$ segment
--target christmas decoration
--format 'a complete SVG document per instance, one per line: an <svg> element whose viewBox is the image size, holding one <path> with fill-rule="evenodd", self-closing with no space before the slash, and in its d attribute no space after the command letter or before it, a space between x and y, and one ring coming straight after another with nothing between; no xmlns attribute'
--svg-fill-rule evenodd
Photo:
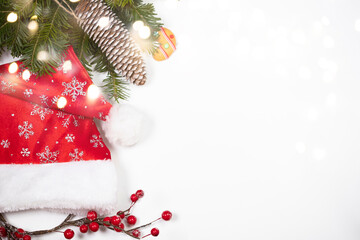
<svg viewBox="0 0 360 240"><path fill-rule="evenodd" d="M2 104L0 111L0 119L2 123L0 129L0 197L0 212L5 212L36 208L54 209L60 211L70 213L80 213L87 209L92 208L101 214L113 211L116 204L117 182L115 168L111 159L110 152L106 146L93 120L94 117L104 121L103 125L105 130L120 131L109 134L105 133L110 142L118 142L128 145L135 143L139 127L133 124L142 122L138 120L126 120L126 118L133 119L127 106L126 111L122 110L123 106L112 106L96 89L86 71L70 46L63 58L63 64L50 76L46 75L41 77L30 71L30 78L22 78L27 70L21 61L0 66L0 100ZM91 220L97 218L96 212L89 212L87 218ZM89 225L90 231L97 231L97 225ZM13 63L18 66L15 72L9 70ZM120 128L111 125L123 124ZM116 116L125 112L127 116ZM125 136L128 132L132 136ZM140 115L136 112L135 117ZM137 130L128 129L133 127ZM127 122L131 124L125 126Z"/></svg>
<svg viewBox="0 0 360 240"><path fill-rule="evenodd" d="M157 41L158 41L160 45L156 51L153 55L153 58L158 61L162 61L168 59L173 53L176 49L176 40L174 35L169 29L162 27L160 31L158 33L158 37Z"/></svg>
<svg viewBox="0 0 360 240"><path fill-rule="evenodd" d="M131 209L133 209L135 202L133 202L128 209L124 211L118 211L117 215L110 218L109 216L102 217L98 217L98 213L92 210L88 212L87 217L82 218L74 220L73 219L75 216L73 214L69 214L63 222L57 226L47 230L31 231L26 231L21 228L16 227L12 225L5 219L4 215L0 213L0 239L6 237L12 240L18 239L29 240L36 236L40 236L55 232L62 233L65 239L73 239L76 234L74 230L68 227L79 227L79 231L84 234L88 233L88 229L93 232L98 232L101 226L106 229L111 230L125 234L133 238L137 239L141 239L150 236L158 236L160 232L158 228L152 228L149 234L141 237L141 230L149 226L162 219L161 217L158 218L146 224L137 227L133 227L129 229L125 228L125 225L121 221L120 215L124 215L128 220L130 216L136 219L134 215L130 215ZM163 211L162 216L166 213L172 215L172 213L168 211ZM66 228L64 232L62 232L59 230ZM113 221L114 218L117 221ZM111 222L108 221L111 219Z"/></svg>
<svg viewBox="0 0 360 240"><path fill-rule="evenodd" d="M105 53L109 61L122 75L132 82L138 85L143 85L146 80L146 73L144 63L139 50L131 38L129 33L125 26L110 9L102 0L82 0L75 9L75 13L78 17L79 24L90 37L100 47L101 51Z"/></svg>
<svg viewBox="0 0 360 240"><path fill-rule="evenodd" d="M103 80L103 91L111 98L117 100L124 99L128 96L125 79L140 85L145 83L146 76L144 63L139 52L127 30L131 28L133 23L141 20L144 24L142 32L150 32L150 36L146 40L147 45L140 42L139 48L152 54L158 44L153 33L159 31L162 25L160 18L156 17L155 9L151 3L144 3L140 0L106 0L105 2L84 0L74 3L58 0L40 0L36 1L26 0L5 0L0 2L0 56L4 49L8 49L14 57L20 57L24 66L37 75L52 74L62 63L62 57L69 44L73 46L76 53L87 71L91 74L93 64L95 71L107 73L107 77Z"/></svg>

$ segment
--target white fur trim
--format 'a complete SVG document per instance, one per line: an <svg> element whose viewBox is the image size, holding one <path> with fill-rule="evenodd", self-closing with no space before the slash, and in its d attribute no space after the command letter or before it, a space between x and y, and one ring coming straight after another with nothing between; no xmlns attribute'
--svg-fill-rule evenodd
<svg viewBox="0 0 360 240"><path fill-rule="evenodd" d="M118 143L125 146L129 146L133 145L139 141L141 134L143 118L143 115L128 105L123 104L121 105L116 104L111 108L108 116L106 121L102 123L102 128L104 131L106 137L110 143L114 144Z"/></svg>
<svg viewBox="0 0 360 240"><path fill-rule="evenodd" d="M95 210L100 214L107 214L112 213L116 210L117 188L117 180L115 167L113 162L109 160L95 160L91 161L84 161L64 163L42 164L0 164L0 212L9 212L30 209L49 209L68 213L83 214L90 210Z"/></svg>

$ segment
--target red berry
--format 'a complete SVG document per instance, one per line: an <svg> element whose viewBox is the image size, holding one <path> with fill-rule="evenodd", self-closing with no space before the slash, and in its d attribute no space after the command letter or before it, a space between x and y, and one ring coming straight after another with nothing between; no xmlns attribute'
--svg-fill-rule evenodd
<svg viewBox="0 0 360 240"><path fill-rule="evenodd" d="M172 217L172 213L171 212L166 210L166 212L165 210L162 214L162 219L166 221L169 221Z"/></svg>
<svg viewBox="0 0 360 240"><path fill-rule="evenodd" d="M137 190L136 195L138 198L142 198L144 195L144 191L142 190Z"/></svg>
<svg viewBox="0 0 360 240"><path fill-rule="evenodd" d="M90 211L87 213L87 217L90 221L94 221L97 217L97 213L94 211Z"/></svg>
<svg viewBox="0 0 360 240"><path fill-rule="evenodd" d="M112 217L111 218L111 224L115 226L119 226L119 225L121 221L120 217L118 216L114 216Z"/></svg>
<svg viewBox="0 0 360 240"><path fill-rule="evenodd" d="M80 232L82 233L86 233L88 230L88 226L86 225L81 225L80 228Z"/></svg>
<svg viewBox="0 0 360 240"><path fill-rule="evenodd" d="M104 227L105 226L110 226L110 224L111 218L109 217L105 217L103 220Z"/></svg>
<svg viewBox="0 0 360 240"><path fill-rule="evenodd" d="M154 227L151 231L151 235L155 236L155 237L159 235L159 229L155 228Z"/></svg>
<svg viewBox="0 0 360 240"><path fill-rule="evenodd" d="M121 232L124 228L124 224L122 222L118 227L114 227L115 231L117 232Z"/></svg>
<svg viewBox="0 0 360 240"><path fill-rule="evenodd" d="M133 232L132 230L132 235L135 237L139 237L141 234L142 233L138 230L134 230Z"/></svg>
<svg viewBox="0 0 360 240"><path fill-rule="evenodd" d="M18 238L22 238L23 236L24 230L20 228L16 230L18 231L15 232L15 236Z"/></svg>
<svg viewBox="0 0 360 240"><path fill-rule="evenodd" d="M136 194L132 194L130 198L132 202L136 202L138 200L138 196Z"/></svg>
<svg viewBox="0 0 360 240"><path fill-rule="evenodd" d="M7 236L7 232L5 228L4 227L0 227L0 237L6 237Z"/></svg>
<svg viewBox="0 0 360 240"><path fill-rule="evenodd" d="M123 213L119 215L121 219L124 219L125 217L125 213Z"/></svg>
<svg viewBox="0 0 360 240"><path fill-rule="evenodd" d="M92 232L97 232L99 228L99 224L97 222L93 222L89 224L89 227Z"/></svg>
<svg viewBox="0 0 360 240"><path fill-rule="evenodd" d="M64 233L65 238L68 239L72 239L74 236L74 231L70 229L66 229Z"/></svg>
<svg viewBox="0 0 360 240"><path fill-rule="evenodd" d="M136 224L137 219L136 218L135 216L131 215L127 218L127 220L128 224L132 225Z"/></svg>
<svg viewBox="0 0 360 240"><path fill-rule="evenodd" d="M28 235L24 235L26 236L23 236L23 240L31 240L31 236Z"/></svg>

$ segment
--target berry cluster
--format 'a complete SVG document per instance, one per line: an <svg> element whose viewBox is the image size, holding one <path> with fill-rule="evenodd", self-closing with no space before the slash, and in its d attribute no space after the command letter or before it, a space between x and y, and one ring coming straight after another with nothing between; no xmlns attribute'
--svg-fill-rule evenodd
<svg viewBox="0 0 360 240"><path fill-rule="evenodd" d="M149 234L143 236L140 230L150 225L159 220L169 221L172 217L172 213L169 211L164 211L161 216L153 221L138 227L132 227L137 223L137 218L133 215L129 214L132 208L138 200L144 196L143 190L139 190L130 196L131 204L127 210L123 211L118 211L116 215L112 216L98 217L98 214L94 211L88 211L86 218L75 220L70 220L75 216L71 214L59 225L49 230L45 230L30 232L24 231L23 229L10 225L0 213L0 238L7 237L12 240L31 240L31 236L40 235L52 232L61 232L57 230L64 228L66 226L74 226L79 227L79 231L84 234L90 230L92 232L97 232L101 226L114 231L123 233L137 239L141 239L150 236L159 236L159 229L155 228L152 228ZM75 236L75 232L69 228L62 232L66 239L71 239ZM130 228L126 229L125 225Z"/></svg>

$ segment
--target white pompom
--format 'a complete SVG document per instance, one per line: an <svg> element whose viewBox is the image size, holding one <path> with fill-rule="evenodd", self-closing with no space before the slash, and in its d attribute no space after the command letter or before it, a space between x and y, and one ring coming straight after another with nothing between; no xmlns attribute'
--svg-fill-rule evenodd
<svg viewBox="0 0 360 240"><path fill-rule="evenodd" d="M128 105L124 105L114 104L111 109L108 116L106 121L102 123L102 128L104 131L106 137L110 143L115 144L120 144L126 146L130 146L135 144L139 141L141 134L142 125L143 119L143 115L133 108Z"/></svg>

